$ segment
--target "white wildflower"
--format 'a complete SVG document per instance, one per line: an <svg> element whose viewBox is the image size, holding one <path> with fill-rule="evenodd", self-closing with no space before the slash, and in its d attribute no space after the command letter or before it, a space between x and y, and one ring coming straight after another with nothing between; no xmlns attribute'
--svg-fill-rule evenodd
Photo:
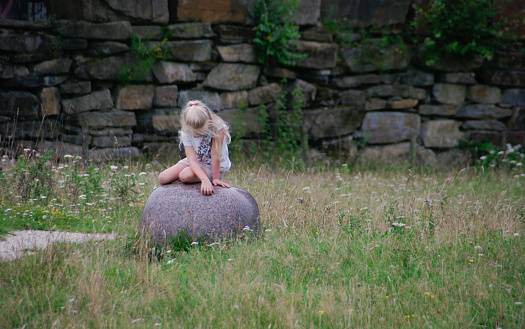
<svg viewBox="0 0 525 329"><path fill-rule="evenodd" d="M111 168L109 169L113 170L117 170L118 168L118 166L113 165L109 167Z"/></svg>
<svg viewBox="0 0 525 329"><path fill-rule="evenodd" d="M67 154L63 156L65 157L63 158L73 158L73 155Z"/></svg>
<svg viewBox="0 0 525 329"><path fill-rule="evenodd" d="M166 262L168 263L165 264L169 265L175 262L175 259L172 259Z"/></svg>
<svg viewBox="0 0 525 329"><path fill-rule="evenodd" d="M394 222L393 221L392 226L400 227L404 227L405 225L404 223L398 222Z"/></svg>
<svg viewBox="0 0 525 329"><path fill-rule="evenodd" d="M190 244L192 245L197 245L200 243L196 241L195 241Z"/></svg>

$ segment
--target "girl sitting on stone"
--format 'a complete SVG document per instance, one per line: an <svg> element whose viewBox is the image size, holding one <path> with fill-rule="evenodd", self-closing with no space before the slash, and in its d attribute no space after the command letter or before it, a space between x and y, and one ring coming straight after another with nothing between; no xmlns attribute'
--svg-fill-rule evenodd
<svg viewBox="0 0 525 329"><path fill-rule="evenodd" d="M227 145L231 140L228 124L201 101L194 100L187 103L181 114L181 123L182 127L179 132L179 136L187 157L181 160L176 164L160 173L158 178L160 184L166 184L179 179L185 183L196 183L201 182L201 193L204 195L211 195L214 191L213 186L220 186L228 188L231 186L221 180L224 173L230 169L231 165Z"/></svg>

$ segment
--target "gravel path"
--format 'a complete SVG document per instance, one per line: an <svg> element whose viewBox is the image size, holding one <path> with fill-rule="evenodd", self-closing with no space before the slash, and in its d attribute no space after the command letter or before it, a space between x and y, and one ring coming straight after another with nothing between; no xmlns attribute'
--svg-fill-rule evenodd
<svg viewBox="0 0 525 329"><path fill-rule="evenodd" d="M14 231L5 236L5 241L0 241L0 261L11 260L22 256L25 254L24 249L44 249L54 242L69 242L80 243L92 240L111 240L115 239L115 234L100 234L78 233L54 231L44 231L29 230L25 231Z"/></svg>

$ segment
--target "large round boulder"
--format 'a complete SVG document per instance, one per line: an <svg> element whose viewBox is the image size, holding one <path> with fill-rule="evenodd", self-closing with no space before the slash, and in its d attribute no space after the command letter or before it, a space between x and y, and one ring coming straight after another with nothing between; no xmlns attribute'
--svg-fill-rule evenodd
<svg viewBox="0 0 525 329"><path fill-rule="evenodd" d="M214 193L208 196L202 195L200 191L201 184L184 184L179 181L157 187L148 198L143 210L141 218L141 225L145 231L149 232L153 241L157 243L165 243L183 233L195 242L201 239L208 241L216 241L225 238L232 238L239 237L248 232L252 232L256 234L259 227L259 210L255 199L247 192L236 187L226 188L214 186Z"/></svg>

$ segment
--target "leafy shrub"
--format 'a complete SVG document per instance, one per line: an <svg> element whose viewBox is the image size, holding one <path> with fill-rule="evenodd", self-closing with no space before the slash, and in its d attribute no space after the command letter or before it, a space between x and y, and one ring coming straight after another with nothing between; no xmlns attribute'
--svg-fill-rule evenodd
<svg viewBox="0 0 525 329"><path fill-rule="evenodd" d="M425 19L428 30L428 34L422 42L423 48L422 55L428 65L432 67L441 56L453 54L466 58L472 58L477 55L481 55L485 60L492 60L496 51L507 44L510 39L504 36L508 29L506 25L508 20L500 19L503 7L503 3L499 1L487 0L429 0L428 9L416 6L416 11Z"/></svg>
<svg viewBox="0 0 525 329"><path fill-rule="evenodd" d="M294 24L295 10L299 2L298 0L257 0L255 4L254 13L254 18L256 22L256 36L254 40L254 44L258 58L260 63L266 65L273 61L286 65L294 66L297 60L301 60L305 58L306 54L302 54L292 51L296 46L294 40L299 38L298 26Z"/></svg>

